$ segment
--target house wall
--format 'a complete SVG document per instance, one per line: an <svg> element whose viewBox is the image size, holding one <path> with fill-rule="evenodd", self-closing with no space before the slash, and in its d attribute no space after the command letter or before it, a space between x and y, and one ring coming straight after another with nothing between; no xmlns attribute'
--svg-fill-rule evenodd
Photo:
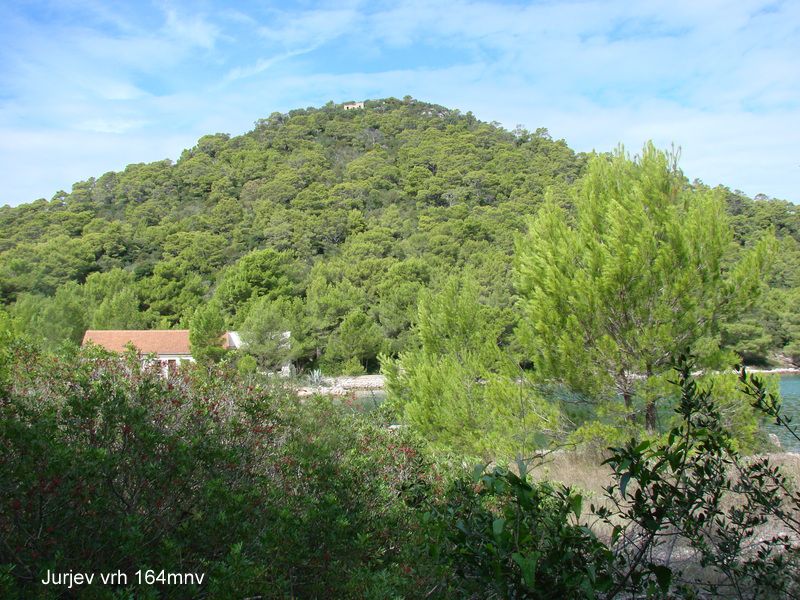
<svg viewBox="0 0 800 600"><path fill-rule="evenodd" d="M145 357L142 360L143 366L154 364L159 364L161 369L162 375L166 377L169 373L170 367L179 368L182 363L187 362L196 362L192 356L183 354L158 354L155 358Z"/></svg>

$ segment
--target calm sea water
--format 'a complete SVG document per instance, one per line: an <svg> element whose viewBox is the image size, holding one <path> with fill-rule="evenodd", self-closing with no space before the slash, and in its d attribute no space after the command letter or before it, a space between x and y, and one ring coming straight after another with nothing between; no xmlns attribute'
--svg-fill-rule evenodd
<svg viewBox="0 0 800 600"><path fill-rule="evenodd" d="M792 424L800 434L800 375L781 375L780 389L783 400L783 412L792 419ZM782 447L787 451L800 452L800 443L784 429L769 422L767 426L768 431L777 435L781 442Z"/></svg>

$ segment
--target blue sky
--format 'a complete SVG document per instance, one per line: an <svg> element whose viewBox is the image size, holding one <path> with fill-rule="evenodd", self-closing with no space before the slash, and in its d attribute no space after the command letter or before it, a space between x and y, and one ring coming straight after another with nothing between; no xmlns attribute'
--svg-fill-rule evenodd
<svg viewBox="0 0 800 600"><path fill-rule="evenodd" d="M478 2L472 1L321 2L101 1L47 2L6 0L0 7L0 204L14 205L70 189L72 183L130 164L177 157L204 133L243 133L272 112L345 100L407 95L466 111L506 126L545 127L578 150L608 150L623 142L633 152L650 138L663 148L673 143L682 148L681 166L691 179L800 202L800 1L735 0Z"/></svg>

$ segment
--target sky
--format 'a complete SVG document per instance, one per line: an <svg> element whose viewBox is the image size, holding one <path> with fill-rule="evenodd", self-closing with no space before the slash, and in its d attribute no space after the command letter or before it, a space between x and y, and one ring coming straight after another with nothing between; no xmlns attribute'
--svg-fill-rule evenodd
<svg viewBox="0 0 800 600"><path fill-rule="evenodd" d="M634 154L649 139L664 149L674 144L681 149L681 166L689 179L800 203L800 1L731 0L478 2L465 0L294 2L133 1L77 0L70 2L5 0L0 8L0 204L15 205L70 190L73 183L136 163L177 157L205 133L242 134L269 113L350 100L408 96L468 112L506 127L547 128L554 139L564 139L576 151L608 151L621 143Z"/></svg>

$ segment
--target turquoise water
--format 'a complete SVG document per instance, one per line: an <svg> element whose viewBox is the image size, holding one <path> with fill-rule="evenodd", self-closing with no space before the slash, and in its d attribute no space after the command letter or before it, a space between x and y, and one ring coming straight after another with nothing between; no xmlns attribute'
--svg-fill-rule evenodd
<svg viewBox="0 0 800 600"><path fill-rule="evenodd" d="M800 375L781 375L780 389L783 400L783 413L792 419L792 425L800 434ZM800 452L800 443L793 437L786 430L769 422L766 429L771 433L775 433L778 437L784 450L794 452Z"/></svg>
<svg viewBox="0 0 800 600"><path fill-rule="evenodd" d="M383 390L355 390L352 395L341 400L342 404L351 408L356 412L369 412L378 408L386 398L386 392Z"/></svg>

